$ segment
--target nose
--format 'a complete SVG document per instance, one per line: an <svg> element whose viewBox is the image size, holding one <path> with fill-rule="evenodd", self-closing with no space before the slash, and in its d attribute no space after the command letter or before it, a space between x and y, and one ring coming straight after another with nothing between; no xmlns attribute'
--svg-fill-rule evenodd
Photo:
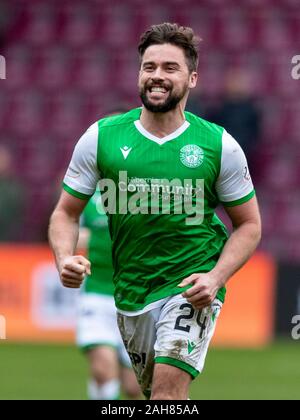
<svg viewBox="0 0 300 420"><path fill-rule="evenodd" d="M163 80L164 78L163 70L159 67L158 66L152 74L152 77L151 77L153 81L158 80Z"/></svg>

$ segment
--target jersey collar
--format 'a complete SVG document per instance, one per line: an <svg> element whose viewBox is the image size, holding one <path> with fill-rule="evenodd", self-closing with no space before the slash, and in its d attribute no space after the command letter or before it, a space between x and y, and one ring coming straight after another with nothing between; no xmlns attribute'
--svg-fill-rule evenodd
<svg viewBox="0 0 300 420"><path fill-rule="evenodd" d="M145 129L142 125L139 119L134 122L136 128L143 136L156 143L160 145L164 145L163 144L180 136L190 125L191 124L187 121L186 121L176 130L172 133L164 137L160 138L152 134Z"/></svg>

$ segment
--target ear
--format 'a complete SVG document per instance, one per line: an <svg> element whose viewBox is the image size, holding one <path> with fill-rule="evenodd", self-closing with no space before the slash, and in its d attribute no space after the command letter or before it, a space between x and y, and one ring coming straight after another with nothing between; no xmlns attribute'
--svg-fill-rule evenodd
<svg viewBox="0 0 300 420"><path fill-rule="evenodd" d="M198 78L198 74L197 72L193 72L190 74L189 81L189 87L190 89L195 88L197 83Z"/></svg>

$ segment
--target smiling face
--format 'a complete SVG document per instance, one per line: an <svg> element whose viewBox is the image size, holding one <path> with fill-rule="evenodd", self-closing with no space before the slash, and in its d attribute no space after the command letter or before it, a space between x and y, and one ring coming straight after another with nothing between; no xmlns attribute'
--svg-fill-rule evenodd
<svg viewBox="0 0 300 420"><path fill-rule="evenodd" d="M138 83L140 96L145 108L154 113L162 112L163 113L175 109L180 102L186 99L190 88L196 87L197 77L197 73L189 71L184 53L182 49L174 45L166 43L166 44L151 45L146 49L142 59Z"/></svg>

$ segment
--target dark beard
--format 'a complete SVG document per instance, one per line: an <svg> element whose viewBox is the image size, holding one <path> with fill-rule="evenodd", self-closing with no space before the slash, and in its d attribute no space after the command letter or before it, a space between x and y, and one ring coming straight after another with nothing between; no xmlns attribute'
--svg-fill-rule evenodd
<svg viewBox="0 0 300 420"><path fill-rule="evenodd" d="M148 100L146 92L147 88L144 87L139 93L143 104L148 111L155 113L165 113L170 111L176 108L177 104L180 102L184 95L175 95L169 94L168 98L166 99L164 103L158 105L154 105Z"/></svg>

